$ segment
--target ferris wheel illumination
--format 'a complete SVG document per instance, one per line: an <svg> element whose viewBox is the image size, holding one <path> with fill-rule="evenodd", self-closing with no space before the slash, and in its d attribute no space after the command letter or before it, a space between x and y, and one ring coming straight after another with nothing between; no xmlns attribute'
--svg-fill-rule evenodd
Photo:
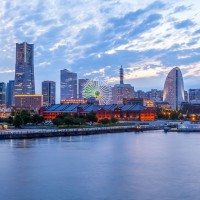
<svg viewBox="0 0 200 200"><path fill-rule="evenodd" d="M87 81L83 88L83 97L87 99L91 97L95 97L99 102L100 105L109 104L111 100L111 86L108 85L103 81L96 78L97 79L94 79Z"/></svg>

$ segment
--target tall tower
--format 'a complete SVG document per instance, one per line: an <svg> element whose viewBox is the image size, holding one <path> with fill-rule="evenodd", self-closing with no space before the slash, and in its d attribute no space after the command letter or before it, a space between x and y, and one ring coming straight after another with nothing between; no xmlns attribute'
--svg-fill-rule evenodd
<svg viewBox="0 0 200 200"><path fill-rule="evenodd" d="M112 86L112 103L117 104L123 104L123 99L126 98L133 98L134 91L134 87L129 84L124 84L124 74L123 67L121 66L119 71L120 77L120 84L115 84L113 88Z"/></svg>
<svg viewBox="0 0 200 200"><path fill-rule="evenodd" d="M66 69L62 70L61 71L60 88L61 90L60 94L61 96L60 100L71 99L77 99L77 73L72 72Z"/></svg>
<svg viewBox="0 0 200 200"><path fill-rule="evenodd" d="M14 93L14 95L21 94L35 94L35 90L34 71L34 46L33 44L29 44L25 42L20 44L16 43L16 57L15 74Z"/></svg>
<svg viewBox="0 0 200 200"><path fill-rule="evenodd" d="M124 80L123 82L124 76L124 72L122 67L121 65L120 72L120 84L124 84Z"/></svg>
<svg viewBox="0 0 200 200"><path fill-rule="evenodd" d="M42 84L42 88L43 100L43 104L44 106L48 106L54 104L55 104L56 84L54 81L43 81Z"/></svg>

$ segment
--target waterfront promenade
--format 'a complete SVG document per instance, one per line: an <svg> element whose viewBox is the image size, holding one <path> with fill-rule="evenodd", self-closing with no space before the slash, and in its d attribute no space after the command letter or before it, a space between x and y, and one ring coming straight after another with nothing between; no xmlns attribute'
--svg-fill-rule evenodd
<svg viewBox="0 0 200 200"><path fill-rule="evenodd" d="M138 132L150 130L159 130L163 128L164 127L158 126L154 126L140 127L133 125L135 126L122 126L104 127L100 127L82 128L78 128L58 129L12 129L4 130L0 132L0 139L21 139L36 138L49 137L68 136L86 135L99 134L111 133L130 132Z"/></svg>

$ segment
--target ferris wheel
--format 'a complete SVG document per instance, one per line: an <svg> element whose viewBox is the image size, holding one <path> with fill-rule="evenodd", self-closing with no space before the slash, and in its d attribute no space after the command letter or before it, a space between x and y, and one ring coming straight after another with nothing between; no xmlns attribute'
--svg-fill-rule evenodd
<svg viewBox="0 0 200 200"><path fill-rule="evenodd" d="M111 86L110 86L104 81L97 78L94 78L96 79L89 80L86 82L83 88L83 97L86 99L93 97L94 97L98 100L100 105L109 104L111 102L112 94Z"/></svg>

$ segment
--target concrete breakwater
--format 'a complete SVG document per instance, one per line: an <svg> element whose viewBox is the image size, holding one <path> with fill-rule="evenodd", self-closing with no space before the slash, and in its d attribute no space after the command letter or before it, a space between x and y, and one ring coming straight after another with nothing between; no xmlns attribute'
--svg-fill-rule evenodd
<svg viewBox="0 0 200 200"><path fill-rule="evenodd" d="M159 126L155 127L139 127L139 128L135 126L117 126L115 127L104 127L86 128L82 128L62 129L45 129L47 130L41 129L37 129L33 130L23 129L22 130L18 129L19 130L14 129L0 132L0 139L25 139L38 138L51 137L70 136L88 135L99 134L113 133L128 132L140 132L150 130L159 130L164 128Z"/></svg>

